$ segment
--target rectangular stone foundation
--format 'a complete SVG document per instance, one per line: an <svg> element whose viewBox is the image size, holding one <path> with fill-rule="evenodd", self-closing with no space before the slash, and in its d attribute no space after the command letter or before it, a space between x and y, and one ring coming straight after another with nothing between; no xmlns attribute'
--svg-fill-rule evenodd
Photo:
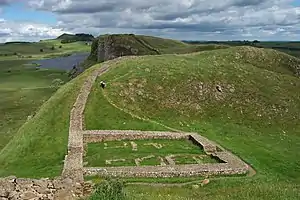
<svg viewBox="0 0 300 200"><path fill-rule="evenodd" d="M196 133L161 132L151 131L128 131L116 130L112 131L98 130L83 131L84 144L91 143L120 140L166 139L172 140L179 139L188 139L193 141L197 145L204 150L207 155L213 156L224 163L204 164L169 165L165 166L144 166L122 167L91 167L83 169L85 176L90 176L97 175L102 176L125 177L184 177L195 176L218 175L223 175L246 174L249 170L249 166L231 153L222 149L221 147Z"/></svg>

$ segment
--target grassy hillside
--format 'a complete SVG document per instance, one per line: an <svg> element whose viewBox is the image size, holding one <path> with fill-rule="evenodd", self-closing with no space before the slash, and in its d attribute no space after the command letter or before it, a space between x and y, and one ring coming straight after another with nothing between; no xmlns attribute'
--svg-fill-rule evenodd
<svg viewBox="0 0 300 200"><path fill-rule="evenodd" d="M93 99L105 98L127 112L181 130L198 132L237 154L256 169L258 173L254 178L237 178L216 180L207 188L196 191L188 188L180 189L170 188L134 187L128 186L127 190L132 199L196 199L200 196L210 199L293 199L299 198L300 169L298 156L300 140L300 126L298 122L300 110L299 79L293 73L293 67L299 64L299 60L295 59L291 62L284 62L292 57L270 50L264 50L246 47L241 47L184 55L146 56L120 63L112 70L97 80L107 80L108 86L102 93L100 88L93 92L99 94ZM96 121L101 119L101 108L95 100L88 103L86 119L95 128ZM93 113L99 113L94 117L88 114L93 109ZM280 63L279 59L285 61Z"/></svg>
<svg viewBox="0 0 300 200"><path fill-rule="evenodd" d="M199 45L200 44L204 45L211 44L225 45L234 46L243 46L247 45L256 47L261 48L267 48L277 50L288 54L292 56L294 56L300 58L300 42L298 41L204 41L206 42L198 41L183 41L186 43L191 44L195 44Z"/></svg>
<svg viewBox="0 0 300 200"><path fill-rule="evenodd" d="M0 175L3 176L12 175L12 174L23 177L47 177L56 176L61 173L64 158L67 149L69 114L71 108L77 96L79 90L84 80L89 74L90 70L76 79L69 82L63 86L45 103L43 105L35 116L21 127L16 134L16 135L0 153Z"/></svg>
<svg viewBox="0 0 300 200"><path fill-rule="evenodd" d="M42 104L50 98L53 93L57 90L59 86L69 80L68 76L65 71L40 69L33 64L28 64L32 61L46 57L55 57L61 55L69 54L73 52L87 52L91 48L81 42L61 45L60 40L46 40L35 43L25 42L11 42L3 44L0 44L0 152L16 134L18 130L29 118L33 116ZM3 170L1 165L0 170Z"/></svg>
<svg viewBox="0 0 300 200"><path fill-rule="evenodd" d="M104 91L95 86L88 102L85 117L88 127L108 129L112 128L131 129L137 128L148 130L152 125L154 129L166 129L170 127L186 131L194 131L202 134L238 155L257 170L257 175L253 177L218 178L205 187L197 189L172 187L156 188L148 186L127 186L126 191L130 199L199 199L199 195L205 199L299 199L300 172L298 154L300 150L300 126L298 122L300 113L299 78L295 76L293 71L294 63L298 64L299 60L287 63L275 65L271 62L281 56L280 60L292 59L286 55L267 50L263 51L246 47L239 47L182 55L161 55L145 56L129 59L113 64L114 68L99 78L97 84L102 80L106 80L108 84ZM15 137L0 153L0 175L12 175L31 177L40 177L60 175L67 146L69 113L84 80L91 72L102 65L96 65L59 89L42 107L32 120L23 125ZM126 125L136 115L144 119L143 123L139 123L141 119L136 119L130 126ZM267 54L267 58L262 59L261 53ZM159 123L167 126L160 127Z"/></svg>
<svg viewBox="0 0 300 200"><path fill-rule="evenodd" d="M64 82L67 81L67 76L65 72L61 71L37 69L32 65L25 65L29 61L19 60L9 60L7 61L0 61L0 122L0 152L9 141L16 133L22 124L27 120L28 116L33 116L38 109L57 89L55 84L55 80L59 80Z"/></svg>
<svg viewBox="0 0 300 200"><path fill-rule="evenodd" d="M102 35L95 39L92 45L91 52L90 56L88 60L93 61L104 61L97 58L98 53L98 47L100 43L110 44L111 46L112 52L119 56L132 55L146 55L169 54L176 54L189 53L208 50L221 49L229 47L225 45L192 45L184 43L179 41L168 39L150 36L139 35L129 34L114 34L110 35Z"/></svg>
<svg viewBox="0 0 300 200"><path fill-rule="evenodd" d="M161 38L157 37L140 35L136 35L136 39L137 38L144 41L148 44L157 49L162 53L160 54L168 54L177 53L179 54L197 52L202 51L220 49L226 48L230 47L226 45L206 44L192 45L181 42L176 40Z"/></svg>
<svg viewBox="0 0 300 200"><path fill-rule="evenodd" d="M70 43L78 41L90 41L94 40L94 39L93 35L81 33L82 34L65 34L67 33L63 34L56 39L61 40L61 43Z"/></svg>
<svg viewBox="0 0 300 200"><path fill-rule="evenodd" d="M44 57L53 57L58 56L63 54L67 54L75 52L86 52L90 51L90 46L86 45L85 42L77 42L65 44L61 44L61 40L44 40L39 42L25 43L14 43L0 44L0 60L6 60L11 59L9 60L24 59L34 59Z"/></svg>

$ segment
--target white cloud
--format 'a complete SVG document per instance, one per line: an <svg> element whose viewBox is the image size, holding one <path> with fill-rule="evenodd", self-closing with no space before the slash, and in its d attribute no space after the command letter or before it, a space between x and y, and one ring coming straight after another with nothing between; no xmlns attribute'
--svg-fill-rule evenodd
<svg viewBox="0 0 300 200"><path fill-rule="evenodd" d="M56 37L65 32L58 28L54 28L44 24L39 24L27 22L21 22L7 21L3 19L0 19L0 42L17 41L15 40L22 41L37 41L41 39L45 39L52 38Z"/></svg>
<svg viewBox="0 0 300 200"><path fill-rule="evenodd" d="M56 28L52 28L46 25L33 25L36 28L34 34L30 33L31 30L17 29L28 35L34 35L38 36L53 35L60 31L81 32L91 33L95 35L110 33L132 33L153 35L181 39L216 40L250 39L273 40L291 40L298 39L300 23L300 7L295 7L290 4L292 0L28 0L28 5L33 8L39 10L45 10L56 14L58 21Z"/></svg>

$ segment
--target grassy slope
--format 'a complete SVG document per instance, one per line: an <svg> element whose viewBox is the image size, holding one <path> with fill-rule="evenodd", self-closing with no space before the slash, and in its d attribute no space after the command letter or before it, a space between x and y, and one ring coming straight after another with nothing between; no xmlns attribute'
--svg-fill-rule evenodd
<svg viewBox="0 0 300 200"><path fill-rule="evenodd" d="M29 61L15 61L11 60L9 61L0 61L0 122L0 150L4 147L15 134L20 127L27 119L28 115L33 115L38 108L56 91L56 88L50 88L54 79L60 79L66 81L67 76L64 72L49 70L36 70L35 67L22 65Z"/></svg>
<svg viewBox="0 0 300 200"><path fill-rule="evenodd" d="M196 52L201 51L227 48L230 46L224 45L192 45L181 42L175 40L143 35L123 34L112 34L110 35L101 35L93 42L92 47L91 54L89 58L86 62L90 61L97 61L97 54L99 41L101 42L107 40L114 44L114 52L118 53L123 52L123 53L128 52L128 46L139 51L133 54L140 55L145 55L168 54L178 53L179 54ZM133 53L129 52L130 53L126 55L130 55ZM86 64L87 67L91 65Z"/></svg>
<svg viewBox="0 0 300 200"><path fill-rule="evenodd" d="M159 50L162 54L169 54L176 53L180 54L187 53L203 51L210 50L228 48L228 46L224 45L192 45L188 44L178 41L170 39L160 38L151 36L137 35L136 37L144 41L148 44L154 48Z"/></svg>
<svg viewBox="0 0 300 200"><path fill-rule="evenodd" d="M127 190L132 199L196 199L200 196L209 199L298 199L300 167L297 151L300 152L300 127L298 122L300 110L300 98L298 94L300 83L299 79L292 75L290 68L276 66L272 68L268 66L270 60L275 60L279 57L276 52L265 50L265 54L274 57L261 61L266 63L264 69L261 62L257 62L258 55L245 60L244 52L248 51L251 56L255 50L245 47L207 52L197 53L190 55L170 55L141 57L118 64L117 67L101 77L108 81L107 96L120 107L140 116L145 116L178 129L198 132L222 145L240 156L257 170L258 174L252 178L240 178L216 180L206 188L197 190L168 188L154 189L150 187L137 187L129 186ZM223 92L219 93L216 89L217 84L222 87ZM95 105L88 105L96 109ZM115 80L116 76L121 78ZM257 54L261 53L260 49Z"/></svg>
<svg viewBox="0 0 300 200"><path fill-rule="evenodd" d="M206 187L195 190L187 188L162 188L127 186L127 192L131 199L199 199L199 196L208 199L299 199L299 160L296 155L299 150L299 126L297 122L299 115L299 79L293 76L259 68L250 63L235 57L237 48L187 55L173 56L169 55L140 57L131 61L118 64L118 68L112 70L103 76L109 82L106 94L115 103L122 107L142 116L144 115L173 127L189 131L196 131L228 148L254 166L259 173L251 178L223 178L214 181ZM21 128L18 134L0 154L0 175L33 176L37 177L58 175L62 167L62 162L66 149L69 114L72 105L83 80L96 66L64 86L46 103L35 117ZM221 84L223 91L222 95L215 91L216 84ZM203 91L200 82L205 83ZM109 104L102 104L103 108Z"/></svg>
<svg viewBox="0 0 300 200"><path fill-rule="evenodd" d="M63 86L45 103L34 117L20 128L16 135L0 153L0 176L15 175L22 177L50 177L59 175L62 169L63 161L66 151L68 134L69 114L71 108L77 96L79 90L85 77L89 75L90 71L94 69L93 67L84 74Z"/></svg>
<svg viewBox="0 0 300 200"><path fill-rule="evenodd" d="M31 163L33 165L38 163L36 167L41 171L45 169L39 168L39 155L39 151L32 152L32 148L37 147L31 143L33 139L29 135L23 138L20 137L23 128L18 133L18 129L27 121L28 116L32 116L46 100L50 98L53 93L58 89L54 86L54 79L60 79L65 82L69 81L67 75L64 71L40 69L36 69L34 65L28 65L30 61L44 57L55 56L76 51L83 52L87 52L90 47L81 42L66 44L61 44L60 40L46 40L36 43L22 43L0 44L0 131L0 155L1 159L0 170L1 175L17 174L23 176L35 174L35 170L30 167L31 158L37 155L37 159ZM24 166L29 166L26 172L15 161L19 158L29 161ZM18 147L24 154L19 153L9 147L15 143ZM6 56L3 54L13 54L15 51L24 57L10 56ZM6 152L12 152L16 153L15 157L7 156ZM20 145L15 141L22 141L24 140L28 142ZM7 147L3 149L15 135L17 135ZM53 170L48 168L50 172L56 170L54 166ZM29 145L30 149L21 145ZM50 50L53 45L56 50ZM45 52L39 52L42 47ZM22 155L30 155L26 157L22 158ZM49 124L51 127L52 121L48 121ZM37 132L39 129L32 128ZM40 138L36 138L36 143ZM36 172L38 177L40 172ZM61 45L63 48L57 48ZM20 165L23 165L21 160ZM10 168L11 164L14 167Z"/></svg>
<svg viewBox="0 0 300 200"><path fill-rule="evenodd" d="M4 44L0 44L0 58L1 60L6 59L13 59L11 60L20 59L18 56L12 54L17 53L21 55L26 59L38 58L45 57L54 57L59 55L71 53L76 52L86 52L90 51L90 46L84 44L86 43L82 42L78 42L63 44L61 44L60 40L43 40L43 41L32 43L22 43ZM56 47L53 51L52 48L51 50L52 46ZM43 49L43 52L40 52L40 49ZM60 49L59 46L63 46ZM4 55L7 54L7 56Z"/></svg>
<svg viewBox="0 0 300 200"><path fill-rule="evenodd" d="M87 106L85 113L85 121L86 129L91 130L121 130L126 130L130 129L135 130L159 130L163 131L166 130L164 127L137 119L133 117L129 114L126 114L108 103L104 97L102 91L99 86L100 84L101 78L98 78L95 84L93 85L91 94L87 102L87 105L95 105L93 106ZM92 120L94 119L102 119L100 120Z"/></svg>

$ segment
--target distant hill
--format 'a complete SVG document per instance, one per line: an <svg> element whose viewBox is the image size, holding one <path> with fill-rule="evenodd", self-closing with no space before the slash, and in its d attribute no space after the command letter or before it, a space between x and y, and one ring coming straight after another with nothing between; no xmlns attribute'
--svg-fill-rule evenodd
<svg viewBox="0 0 300 200"><path fill-rule="evenodd" d="M242 41L191 41L183 40L182 42L187 43L185 44L201 45L216 44L220 45L237 46L253 46L259 48L265 48L274 49L288 54L296 57L300 58L300 42L298 41L257 41L259 40L250 41L246 40Z"/></svg>
<svg viewBox="0 0 300 200"><path fill-rule="evenodd" d="M67 34L65 33L56 38L62 41L60 42L63 43L68 43L80 41L92 41L94 40L94 36L90 34L87 34L81 33L73 35L74 34Z"/></svg>
<svg viewBox="0 0 300 200"><path fill-rule="evenodd" d="M214 45L210 44L204 45L193 45L174 40L150 36L129 34L108 34L106 35L102 35L96 38L92 44L91 53L89 59L93 61L100 62L112 59L117 57L129 55L148 55L171 54L180 54L196 52L208 50L211 50L227 48L230 46L222 45Z"/></svg>

